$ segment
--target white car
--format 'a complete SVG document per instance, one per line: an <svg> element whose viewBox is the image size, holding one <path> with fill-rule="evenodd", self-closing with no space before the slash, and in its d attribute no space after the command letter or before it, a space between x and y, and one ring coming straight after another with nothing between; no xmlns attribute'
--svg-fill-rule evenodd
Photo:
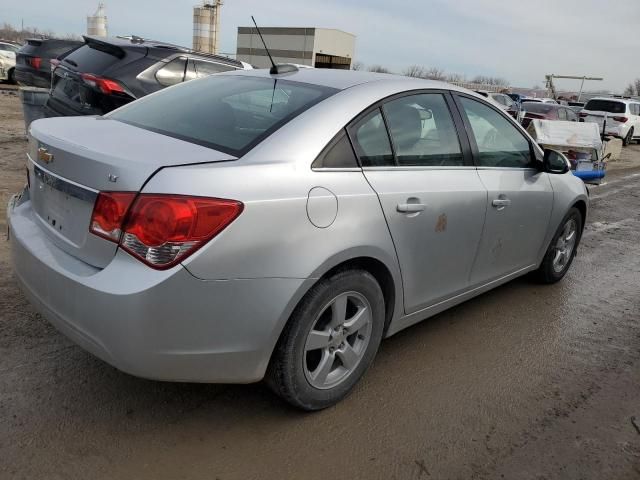
<svg viewBox="0 0 640 480"><path fill-rule="evenodd" d="M0 81L7 81L10 83L15 83L14 76L16 61L16 52L19 50L20 46L6 42L0 42Z"/></svg>
<svg viewBox="0 0 640 480"><path fill-rule="evenodd" d="M630 99L603 97L601 98L593 98L587 102L584 108L579 114L581 122L588 122L597 123L606 135L614 136L623 140L623 145L627 145L634 140L640 140L640 102L636 100Z"/></svg>
<svg viewBox="0 0 640 480"><path fill-rule="evenodd" d="M508 95L500 93L494 92L489 92L485 90L476 90L475 92L481 95L487 99L491 104L504 110L509 110L513 105L515 103Z"/></svg>
<svg viewBox="0 0 640 480"><path fill-rule="evenodd" d="M493 92L489 93L489 98L490 97L497 102L502 105L503 108L507 110L511 108L515 103L507 94L501 93L500 93Z"/></svg>

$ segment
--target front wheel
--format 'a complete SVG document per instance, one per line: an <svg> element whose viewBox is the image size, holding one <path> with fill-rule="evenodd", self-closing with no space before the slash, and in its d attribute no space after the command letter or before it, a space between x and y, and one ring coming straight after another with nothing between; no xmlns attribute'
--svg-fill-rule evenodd
<svg viewBox="0 0 640 480"><path fill-rule="evenodd" d="M266 379L270 387L283 399L294 406L307 411L319 410L335 404L348 395L372 363L382 338L385 306L382 290L373 276L364 270L344 270L322 280L311 289L296 308L277 345L270 363Z"/></svg>
<svg viewBox="0 0 640 480"><path fill-rule="evenodd" d="M539 268L536 273L539 280L543 283L551 284L557 282L562 279L569 269L575 256L582 231L582 217L580 211L576 208L571 208L563 220L551 243Z"/></svg>

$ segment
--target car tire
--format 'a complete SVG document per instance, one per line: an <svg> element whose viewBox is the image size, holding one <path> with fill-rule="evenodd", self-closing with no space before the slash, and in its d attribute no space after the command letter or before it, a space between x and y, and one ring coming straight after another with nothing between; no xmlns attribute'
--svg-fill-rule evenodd
<svg viewBox="0 0 640 480"><path fill-rule="evenodd" d="M267 383L272 390L288 403L302 410L313 411L330 407L346 397L371 365L379 347L383 334L385 314L385 305L382 291L376 279L368 272L363 270L350 269L340 271L319 281L305 296L295 309L280 338L273 354L266 376Z"/></svg>
<svg viewBox="0 0 640 480"><path fill-rule="evenodd" d="M561 280L565 275L569 269L576 254L581 237L583 220L580 211L575 207L570 209L566 216L563 219L548 248L544 258L540 266L536 272L536 276L541 283L548 284L552 284Z"/></svg>
<svg viewBox="0 0 640 480"><path fill-rule="evenodd" d="M634 131L633 128L631 128L628 133L626 137L623 140L623 146L627 146L631 143L633 139L633 135Z"/></svg>
<svg viewBox="0 0 640 480"><path fill-rule="evenodd" d="M15 68L14 70L13 68L9 70L8 75L8 83L11 84L16 84L15 75Z"/></svg>

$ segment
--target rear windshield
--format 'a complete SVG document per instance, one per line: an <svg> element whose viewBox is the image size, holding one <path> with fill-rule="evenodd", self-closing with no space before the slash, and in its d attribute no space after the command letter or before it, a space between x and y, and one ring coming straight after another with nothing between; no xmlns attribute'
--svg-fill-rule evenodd
<svg viewBox="0 0 640 480"><path fill-rule="evenodd" d="M626 104L621 102L606 100L591 100L585 105L585 110L596 111L602 111L612 113L626 113Z"/></svg>
<svg viewBox="0 0 640 480"><path fill-rule="evenodd" d="M337 91L326 87L277 79L227 75L219 76L215 75L171 87L132 103L108 115L109 118L152 131L215 149L236 156L241 156L290 120Z"/></svg>
<svg viewBox="0 0 640 480"><path fill-rule="evenodd" d="M528 104L522 108L526 109L526 111L530 112L543 113L547 113L555 109L557 107L552 104L547 104L539 102L525 102Z"/></svg>
<svg viewBox="0 0 640 480"><path fill-rule="evenodd" d="M84 45L67 56L64 61L66 65L70 65L78 70L86 73L101 74L107 69L120 60L117 55L104 51L93 48L88 45Z"/></svg>

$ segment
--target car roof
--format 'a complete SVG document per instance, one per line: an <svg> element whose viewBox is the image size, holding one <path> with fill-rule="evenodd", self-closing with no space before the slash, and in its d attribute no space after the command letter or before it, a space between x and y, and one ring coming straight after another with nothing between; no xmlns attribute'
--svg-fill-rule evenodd
<svg viewBox="0 0 640 480"><path fill-rule="evenodd" d="M238 66L242 65L242 62L228 57L198 51L182 46L166 42L144 38L133 35L127 36L107 37L103 37L84 35L85 43L93 42L96 43L105 43L124 48L141 48L154 49L156 52L161 51L165 51L169 54L174 53L186 53L208 59L226 62Z"/></svg>
<svg viewBox="0 0 640 480"><path fill-rule="evenodd" d="M606 101L614 101L627 104L632 103L640 103L640 100L639 100L628 98L605 97L594 97L590 99L589 100L589 101L593 100Z"/></svg>
<svg viewBox="0 0 640 480"><path fill-rule="evenodd" d="M317 85L342 90L363 84L375 82L396 82L409 89L442 89L462 91L469 93L469 90L439 81L420 79L393 74L334 69L303 68L290 73L275 75L271 75L268 69L259 69L229 72L220 73L216 75L239 75L256 77L275 78ZM481 96L473 92L474 96Z"/></svg>

